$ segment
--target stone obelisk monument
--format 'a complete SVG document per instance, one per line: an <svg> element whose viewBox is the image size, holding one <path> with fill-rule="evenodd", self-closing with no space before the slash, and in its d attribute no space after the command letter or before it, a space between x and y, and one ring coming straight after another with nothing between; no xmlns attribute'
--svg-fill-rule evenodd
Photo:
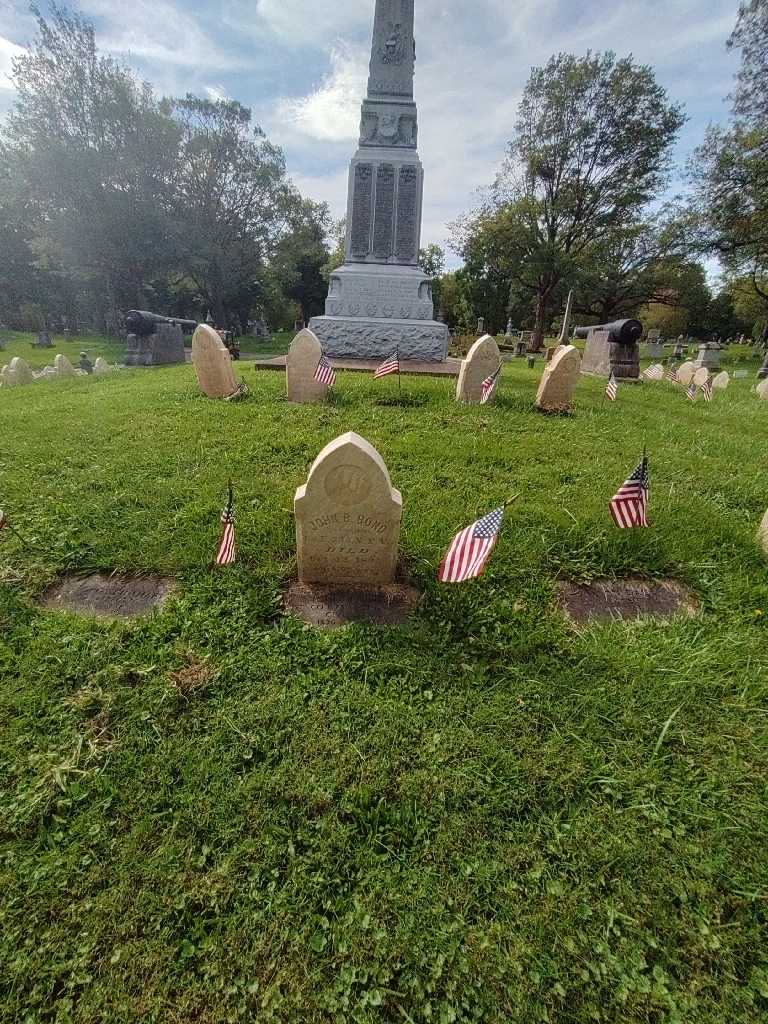
<svg viewBox="0 0 768 1024"><path fill-rule="evenodd" d="M346 263L332 274L325 316L313 318L310 325L329 356L354 359L384 359L398 349L402 360L443 361L447 354L448 328L435 321L430 279L418 268L423 196L423 169L417 153L417 109L413 97L415 54L414 29L414 0L376 0L373 40L367 98L363 101L359 148L351 163L347 212Z"/></svg>

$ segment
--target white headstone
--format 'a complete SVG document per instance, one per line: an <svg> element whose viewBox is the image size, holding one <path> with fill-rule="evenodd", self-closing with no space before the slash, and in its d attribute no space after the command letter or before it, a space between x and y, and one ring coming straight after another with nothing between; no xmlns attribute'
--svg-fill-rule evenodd
<svg viewBox="0 0 768 1024"><path fill-rule="evenodd" d="M695 373L693 377L693 381L700 389L710 378L710 370L706 367L700 367Z"/></svg>
<svg viewBox="0 0 768 1024"><path fill-rule="evenodd" d="M304 328L297 334L292 343L286 359L287 393L289 402L304 404L322 402L327 396L328 386L315 380L315 374L322 355L322 347L317 337L311 330Z"/></svg>
<svg viewBox="0 0 768 1024"><path fill-rule="evenodd" d="M10 373L14 384L19 385L31 384L34 379L33 371L22 357L16 357L11 360L9 368Z"/></svg>
<svg viewBox="0 0 768 1024"><path fill-rule="evenodd" d="M698 367L692 361L686 361L677 369L678 380L680 384L686 387L690 385Z"/></svg>
<svg viewBox="0 0 768 1024"><path fill-rule="evenodd" d="M758 396L761 400L768 401L768 377L758 385L756 390Z"/></svg>
<svg viewBox="0 0 768 1024"><path fill-rule="evenodd" d="M720 390L726 390L728 387L731 380L727 371L723 371L715 376L712 383L714 388Z"/></svg>
<svg viewBox="0 0 768 1024"><path fill-rule="evenodd" d="M227 398L233 395L238 387L233 368L230 354L217 331L204 323L197 327L192 340L192 357L199 385L204 394L210 398Z"/></svg>
<svg viewBox="0 0 768 1024"><path fill-rule="evenodd" d="M758 534L758 538L761 545L766 554L768 554L768 511L767 511L762 521Z"/></svg>
<svg viewBox="0 0 768 1024"><path fill-rule="evenodd" d="M392 486L387 468L379 453L365 439L354 433L347 433L330 443L320 454L311 468L306 485L296 490L295 503L299 578L301 582L325 584L384 585L394 582L402 513L402 496Z"/></svg>
<svg viewBox="0 0 768 1024"><path fill-rule="evenodd" d="M456 392L457 401L473 404L479 404L482 399L482 383L497 371L501 362L500 350L494 338L489 335L484 335L473 344L461 365ZM493 401L493 395L489 401Z"/></svg>
<svg viewBox="0 0 768 1024"><path fill-rule="evenodd" d="M550 361L545 367L536 398L536 406L540 411L556 413L571 411L574 394L579 382L581 370L581 354L575 346L569 345L559 349Z"/></svg>
<svg viewBox="0 0 768 1024"><path fill-rule="evenodd" d="M93 371L95 375L105 375L110 373L111 369L109 365L103 357L98 357L95 361Z"/></svg>
<svg viewBox="0 0 768 1024"><path fill-rule="evenodd" d="M11 372L9 365L5 364L0 371L0 387L11 387L15 385L15 381L14 376Z"/></svg>
<svg viewBox="0 0 768 1024"><path fill-rule="evenodd" d="M63 354L59 354L55 357L54 366L59 376L64 377L76 377L75 369L67 357Z"/></svg>

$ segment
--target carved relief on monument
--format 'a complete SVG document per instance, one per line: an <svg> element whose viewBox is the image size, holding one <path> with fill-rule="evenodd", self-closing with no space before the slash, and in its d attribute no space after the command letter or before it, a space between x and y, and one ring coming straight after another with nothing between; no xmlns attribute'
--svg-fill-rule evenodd
<svg viewBox="0 0 768 1024"><path fill-rule="evenodd" d="M404 114L393 108L386 108L375 111L364 108L361 121L360 136L360 145L365 146L377 146L415 148L417 143L417 118L415 113Z"/></svg>

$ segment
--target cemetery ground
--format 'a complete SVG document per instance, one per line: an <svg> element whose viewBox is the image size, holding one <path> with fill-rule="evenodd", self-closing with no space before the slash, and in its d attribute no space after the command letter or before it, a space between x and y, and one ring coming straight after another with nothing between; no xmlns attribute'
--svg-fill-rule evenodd
<svg viewBox="0 0 768 1024"><path fill-rule="evenodd" d="M283 375L243 368L252 396L236 406L203 398L190 366L41 383L0 393L2 507L34 548L2 535L0 570L0 1021L30 1024L168 1022L592 1022L708 1024L765 1020L768 1009L768 649L768 575L754 536L768 503L767 407L751 393L757 363L708 407L666 383L621 388L618 404L602 403L603 381L583 379L573 417L543 417L531 408L540 371L507 364L495 407L457 406L453 381L403 378L403 390L423 403L409 408L375 404L398 384L344 372L326 406L289 406ZM352 429L378 448L404 498L403 572L424 594L423 605L408 628L317 631L281 613L281 589L295 574L293 493L324 444ZM556 608L556 582L636 575L682 581L696 594L701 610L694 618L575 627ZM111 622L40 610L35 601L58 573L111 569L175 576L179 593L153 618ZM455 532L518 493L485 579L462 587L439 587L436 567ZM610 521L607 502L640 459L645 443L651 459L653 529L621 532ZM210 573L228 477L234 480L240 560L234 568Z"/></svg>

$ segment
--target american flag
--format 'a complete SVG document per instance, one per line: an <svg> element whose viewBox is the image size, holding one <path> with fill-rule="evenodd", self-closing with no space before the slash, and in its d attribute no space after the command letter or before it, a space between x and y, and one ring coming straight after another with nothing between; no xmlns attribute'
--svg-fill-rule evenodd
<svg viewBox="0 0 768 1024"><path fill-rule="evenodd" d="M705 383L701 387L701 392L705 402L710 402L713 400L714 392L713 380L710 376Z"/></svg>
<svg viewBox="0 0 768 1024"><path fill-rule="evenodd" d="M661 381L664 377L664 367L660 364L654 364L646 369L642 375L644 379L651 381Z"/></svg>
<svg viewBox="0 0 768 1024"><path fill-rule="evenodd" d="M482 576L496 543L505 516L505 507L503 506L474 523L456 536L444 558L439 571L439 581L443 583L459 583Z"/></svg>
<svg viewBox="0 0 768 1024"><path fill-rule="evenodd" d="M693 380L686 392L686 398L692 402L695 402L697 397L698 391L698 387Z"/></svg>
<svg viewBox="0 0 768 1024"><path fill-rule="evenodd" d="M315 380L330 387L334 387L336 380L336 375L329 361L326 356L322 354L315 373Z"/></svg>
<svg viewBox="0 0 768 1024"><path fill-rule="evenodd" d="M1 508L0 510L0 529L10 528L10 524L8 519L6 518L5 514Z"/></svg>
<svg viewBox="0 0 768 1024"><path fill-rule="evenodd" d="M382 378L394 373L400 374L400 369L399 350L395 350L395 352L383 363L377 369L374 374L374 379Z"/></svg>
<svg viewBox="0 0 768 1024"><path fill-rule="evenodd" d="M644 457L641 463L612 499L609 507L616 525L621 529L641 527L648 527L649 481L648 458Z"/></svg>
<svg viewBox="0 0 768 1024"><path fill-rule="evenodd" d="M481 404L487 404L495 393L502 371L502 365L500 362L498 369L482 383L481 392Z"/></svg>
<svg viewBox="0 0 768 1024"><path fill-rule="evenodd" d="M224 566L234 564L236 560L234 499L232 486L230 482L228 501L221 515L222 533L215 564L217 566Z"/></svg>
<svg viewBox="0 0 768 1024"><path fill-rule="evenodd" d="M611 372L606 388L605 395L610 401L615 402L618 395L618 382L613 372Z"/></svg>
<svg viewBox="0 0 768 1024"><path fill-rule="evenodd" d="M680 382L678 374L676 367L670 367L667 373L666 378L668 381L676 384Z"/></svg>
<svg viewBox="0 0 768 1024"><path fill-rule="evenodd" d="M233 393L225 398L225 401L230 402L236 402L250 395L250 390L245 380L243 378Z"/></svg>

